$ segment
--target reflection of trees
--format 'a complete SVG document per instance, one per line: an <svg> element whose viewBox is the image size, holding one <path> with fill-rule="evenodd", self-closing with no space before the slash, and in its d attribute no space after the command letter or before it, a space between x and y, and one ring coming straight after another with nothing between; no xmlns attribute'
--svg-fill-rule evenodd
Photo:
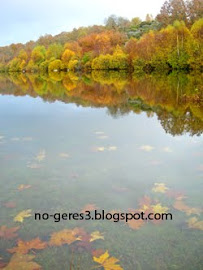
<svg viewBox="0 0 203 270"><path fill-rule="evenodd" d="M173 135L181 135L185 133L189 133L191 135L201 135L203 131L203 124L201 120L192 116L192 114L188 113L186 115L178 116L174 116L173 114L166 112L160 112L157 114L162 126L166 132L167 133L169 133Z"/></svg>
<svg viewBox="0 0 203 270"><path fill-rule="evenodd" d="M0 94L12 94L18 96L29 95L33 97L41 96L44 100L51 102L58 100L68 103L73 103L84 106L102 107L106 107L109 114L113 117L117 118L132 111L137 114L145 111L147 116L150 117L156 113L165 131L174 135L178 135L187 132L192 135L200 135L203 131L203 111L202 107L203 93L201 85L202 80L201 75L183 74L173 73L168 76L164 75L145 75L127 74L124 72L104 72L100 71L89 74L61 73L53 73L48 76L45 74L22 74L14 73L0 77Z"/></svg>

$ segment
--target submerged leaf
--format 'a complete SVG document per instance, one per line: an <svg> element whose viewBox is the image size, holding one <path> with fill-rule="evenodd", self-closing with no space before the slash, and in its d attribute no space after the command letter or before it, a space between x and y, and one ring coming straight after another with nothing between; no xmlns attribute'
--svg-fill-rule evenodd
<svg viewBox="0 0 203 270"><path fill-rule="evenodd" d="M91 233L91 234L90 242L94 242L93 241L101 239L104 240L104 236L98 231L95 231Z"/></svg>
<svg viewBox="0 0 203 270"><path fill-rule="evenodd" d="M155 205L151 205L152 209L154 213L160 213L158 214L166 213L169 209L170 208L166 207L163 206L159 203Z"/></svg>
<svg viewBox="0 0 203 270"><path fill-rule="evenodd" d="M4 206L8 208L15 208L16 207L16 203L11 201L4 203Z"/></svg>
<svg viewBox="0 0 203 270"><path fill-rule="evenodd" d="M27 254L29 250L34 249L40 250L44 249L47 245L47 243L43 242L38 238L36 238L29 241L25 242L21 240L18 240L17 247L11 248L13 249L9 249L7 250L11 253L16 253Z"/></svg>
<svg viewBox="0 0 203 270"><path fill-rule="evenodd" d="M116 264L120 261L118 259L114 257L110 257L109 253L108 252L107 250L106 252L99 257L95 257L94 255L93 260L101 265L106 270L123 270L123 269L120 265Z"/></svg>
<svg viewBox="0 0 203 270"><path fill-rule="evenodd" d="M78 240L81 240L81 237L78 236L78 231L76 227L75 229L71 230L67 229L61 230L62 231L52 233L51 238L49 244L51 246L60 246L66 244L70 244Z"/></svg>
<svg viewBox="0 0 203 270"><path fill-rule="evenodd" d="M188 227L191 228L196 229L203 230L203 221L199 221L196 217L193 217L189 219L187 223L188 223Z"/></svg>
<svg viewBox="0 0 203 270"><path fill-rule="evenodd" d="M32 255L25 255L17 253L12 256L10 261L7 265L7 266L2 269L7 270L38 270L43 268L40 265L33 261L33 259L36 257Z"/></svg>
<svg viewBox="0 0 203 270"><path fill-rule="evenodd" d="M44 150L40 150L40 151L36 157L34 158L39 162L40 162L44 160L46 156L46 151Z"/></svg>
<svg viewBox="0 0 203 270"><path fill-rule="evenodd" d="M17 234L16 233L19 229L19 227L8 228L5 226L1 226L0 229L0 238L11 239L17 237Z"/></svg>
<svg viewBox="0 0 203 270"><path fill-rule="evenodd" d="M173 207L177 210L184 212L188 215L194 214L199 215L201 213L201 209L196 208L192 207L190 207L184 203L182 199L184 198L181 197L177 199L174 203Z"/></svg>
<svg viewBox="0 0 203 270"><path fill-rule="evenodd" d="M155 183L153 188L152 189L153 192L161 193L165 193L168 189L168 187L166 187L164 183Z"/></svg>
<svg viewBox="0 0 203 270"><path fill-rule="evenodd" d="M31 211L33 210L29 209L26 209L28 210L24 210L19 213L14 219L14 221L18 222L22 222L21 223L25 220L23 219L31 216Z"/></svg>
<svg viewBox="0 0 203 270"><path fill-rule="evenodd" d="M19 191L26 189L32 188L31 187L31 185L27 185L21 184L18 188Z"/></svg>

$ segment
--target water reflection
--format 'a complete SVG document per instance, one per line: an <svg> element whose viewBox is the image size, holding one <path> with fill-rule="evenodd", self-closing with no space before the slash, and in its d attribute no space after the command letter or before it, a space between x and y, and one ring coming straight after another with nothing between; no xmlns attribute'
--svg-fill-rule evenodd
<svg viewBox="0 0 203 270"><path fill-rule="evenodd" d="M203 157L201 136L189 136L202 134L202 117L200 77L189 74L172 74L168 76L148 75L143 77L133 74L100 72L90 74L54 73L49 76L33 74L12 74L0 77L0 229L0 268L12 270L32 269L81 270L106 269L145 270L184 269L188 270L201 269L202 246L201 235L203 228L201 182L203 172L202 157ZM139 211L162 213L166 211L173 214L173 220L161 221L141 221L120 222L93 220L88 221L78 220L56 222L52 219L39 221L34 219L34 213L83 213L87 210L92 212L96 209L115 214ZM172 136L164 131L174 135L188 133L181 136Z"/></svg>
<svg viewBox="0 0 203 270"><path fill-rule="evenodd" d="M7 95L39 97L46 101L53 102L58 100L67 103L72 103L86 107L106 107L109 114L116 118L130 112L138 114L144 110L149 118L156 114L162 126L166 132L175 135L180 135L186 133L193 135L200 135L203 130L203 102L202 75L192 74L172 73L168 75L153 74L149 75L135 74L130 74L119 72L111 72L99 71L88 74L62 73L50 73L48 77L46 74L21 74L15 73L0 76L0 95Z"/></svg>

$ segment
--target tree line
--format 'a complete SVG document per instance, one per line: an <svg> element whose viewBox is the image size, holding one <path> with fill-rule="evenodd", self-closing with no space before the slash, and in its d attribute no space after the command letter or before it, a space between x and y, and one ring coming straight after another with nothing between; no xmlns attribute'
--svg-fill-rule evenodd
<svg viewBox="0 0 203 270"><path fill-rule="evenodd" d="M156 18L148 13L144 22L136 17L131 20L113 15L107 18L104 26L81 27L70 32L63 32L57 36L46 35L39 38L36 42L32 41L25 44L11 44L10 46L0 47L0 71L9 72L54 72L72 70L130 70L150 72L154 70L203 70L203 62L203 4L203 0L192 0L188 1L180 0L170 0L165 2Z"/></svg>

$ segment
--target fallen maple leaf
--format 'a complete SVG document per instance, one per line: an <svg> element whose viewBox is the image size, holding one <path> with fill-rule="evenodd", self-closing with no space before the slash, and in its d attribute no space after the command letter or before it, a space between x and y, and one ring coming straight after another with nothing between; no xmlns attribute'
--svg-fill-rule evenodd
<svg viewBox="0 0 203 270"><path fill-rule="evenodd" d="M24 210L19 213L14 219L14 221L19 222L21 222L21 224L24 220L24 218L32 216L31 215L31 211L33 210L29 209L28 210Z"/></svg>
<svg viewBox="0 0 203 270"><path fill-rule="evenodd" d="M15 208L16 207L16 203L11 201L9 202L4 203L4 206L8 208Z"/></svg>
<svg viewBox="0 0 203 270"><path fill-rule="evenodd" d="M82 237L78 236L78 232L77 228L72 230L66 229L62 230L58 232L54 232L51 236L51 238L49 244L51 246L60 246L66 244L70 244L78 240L81 240L81 238Z"/></svg>
<svg viewBox="0 0 203 270"><path fill-rule="evenodd" d="M191 228L196 229L203 230L203 221L199 221L196 217L193 217L189 219L188 222L188 227Z"/></svg>
<svg viewBox="0 0 203 270"><path fill-rule="evenodd" d="M164 183L155 183L153 188L152 189L153 192L161 193L165 193L168 189L168 187L166 187Z"/></svg>
<svg viewBox="0 0 203 270"><path fill-rule="evenodd" d="M43 242L38 238L36 238L29 241L25 242L21 240L18 240L17 247L11 248L13 249L9 249L7 250L11 253L16 253L27 254L29 250L34 249L40 250L44 249L47 245L47 243Z"/></svg>
<svg viewBox="0 0 203 270"><path fill-rule="evenodd" d="M168 196L169 198L178 199L176 200L180 199L178 200L185 198L184 195L184 193L179 191L171 190L167 190L166 192L166 196Z"/></svg>
<svg viewBox="0 0 203 270"><path fill-rule="evenodd" d="M93 241L101 239L104 240L104 236L98 231L95 231L91 233L91 234L90 242L94 242Z"/></svg>
<svg viewBox="0 0 203 270"><path fill-rule="evenodd" d="M160 214L165 213L170 209L167 207L162 206L159 202L158 204L154 205L151 205L152 209L155 214L158 213Z"/></svg>
<svg viewBox="0 0 203 270"><path fill-rule="evenodd" d="M119 262L119 260L118 259L114 257L110 257L109 253L108 252L107 250L106 252L99 257L95 257L94 255L93 260L98 263L106 270L123 270L123 268L119 265L115 263Z"/></svg>
<svg viewBox="0 0 203 270"><path fill-rule="evenodd" d="M183 202L181 198L179 199L177 199L174 203L173 207L177 210L184 212L188 215L195 214L199 215L201 213L201 209L190 207Z"/></svg>
<svg viewBox="0 0 203 270"><path fill-rule="evenodd" d="M21 184L18 188L19 191L26 189L31 188L31 185L27 185Z"/></svg>
<svg viewBox="0 0 203 270"><path fill-rule="evenodd" d="M45 159L46 155L46 151L44 150L40 150L40 151L36 157L35 156L35 160L37 160L39 162L43 161Z"/></svg>
<svg viewBox="0 0 203 270"><path fill-rule="evenodd" d="M151 208L151 205L150 207L151 202L152 202L150 197L146 196L144 196L144 197L140 199L139 204L139 205L141 209L138 210L141 212L147 212L145 211Z"/></svg>
<svg viewBox="0 0 203 270"><path fill-rule="evenodd" d="M1 226L0 229L0 238L11 239L17 237L16 231L20 230L19 229L19 227L8 228L5 226Z"/></svg>
<svg viewBox="0 0 203 270"><path fill-rule="evenodd" d="M2 269L7 270L38 270L43 268L38 264L32 260L36 257L32 255L25 255L17 253L12 256L10 261L7 265L7 266Z"/></svg>

